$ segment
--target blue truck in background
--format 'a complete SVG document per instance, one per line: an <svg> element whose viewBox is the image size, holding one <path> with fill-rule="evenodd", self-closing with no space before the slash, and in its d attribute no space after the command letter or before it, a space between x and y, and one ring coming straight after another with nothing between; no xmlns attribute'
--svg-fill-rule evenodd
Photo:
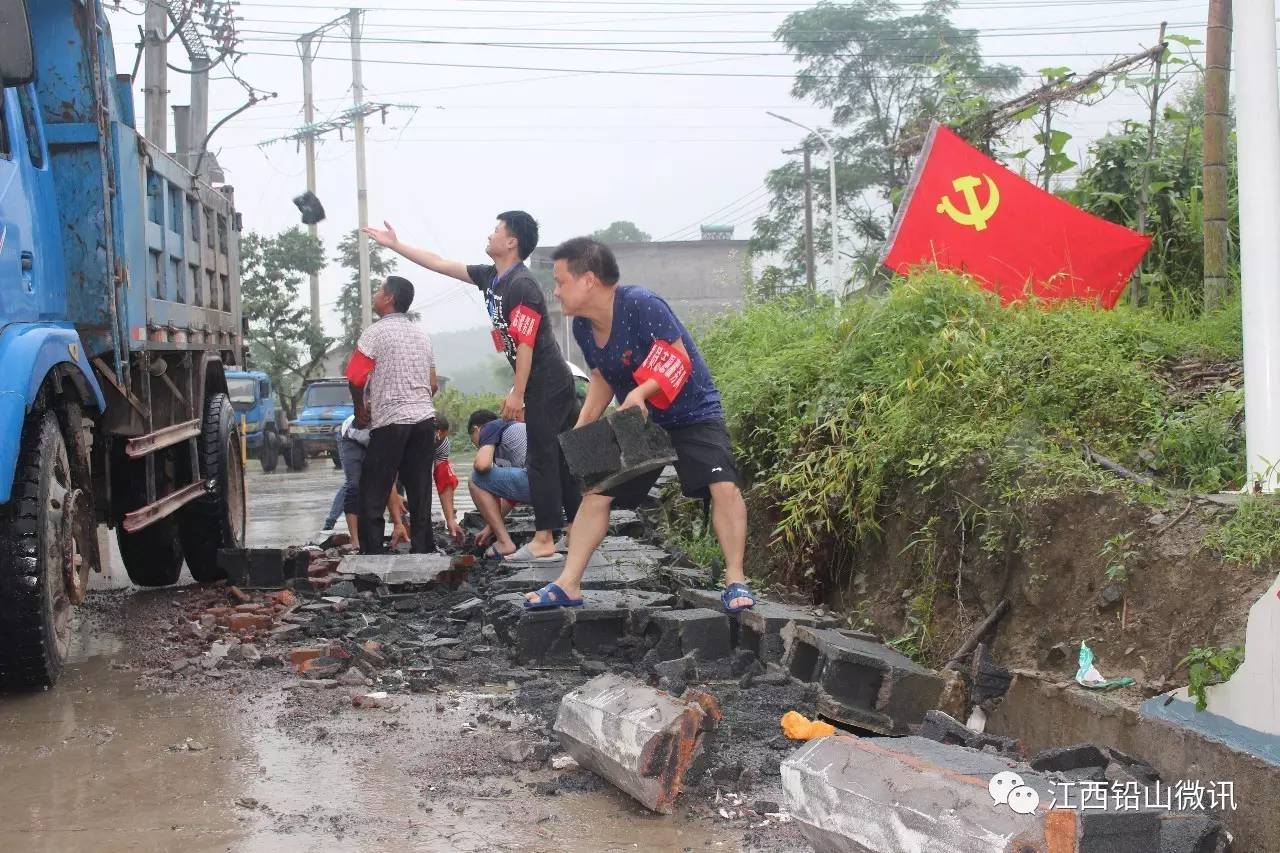
<svg viewBox="0 0 1280 853"><path fill-rule="evenodd" d="M327 455L336 467L341 467L337 446L337 433L344 421L355 412L347 380L341 377L310 380L306 383L300 409L291 426L293 439L303 445L305 457L313 457Z"/></svg>
<svg viewBox="0 0 1280 853"><path fill-rule="evenodd" d="M239 363L243 347L238 248L240 225L230 188L207 185L136 131L130 76L116 75L111 30L100 0L0 0L0 541L0 689L40 687L56 681L68 653L72 610L86 595L89 573L100 568L97 525L114 526L124 566L133 582L150 587L175 583L184 563L198 582L220 579L217 551L244 544L246 502L237 423L223 368Z"/></svg>
<svg viewBox="0 0 1280 853"><path fill-rule="evenodd" d="M258 460L264 473L274 473L282 457L290 471L300 471L307 467L307 448L291 431L291 426L273 389L270 377L263 371L226 371L229 397L244 436L248 457Z"/></svg>

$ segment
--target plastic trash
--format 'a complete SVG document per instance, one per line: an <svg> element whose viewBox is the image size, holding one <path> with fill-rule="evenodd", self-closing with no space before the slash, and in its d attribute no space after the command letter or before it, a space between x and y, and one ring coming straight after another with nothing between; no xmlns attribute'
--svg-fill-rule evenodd
<svg viewBox="0 0 1280 853"><path fill-rule="evenodd" d="M788 711L781 719L780 723L785 736L791 740L805 741L835 734L835 728L831 724L821 721L812 721L795 711Z"/></svg>
<svg viewBox="0 0 1280 853"><path fill-rule="evenodd" d="M1105 679L1095 666L1093 653L1085 641L1081 641L1078 663L1078 669L1075 679L1078 684L1088 689L1105 691L1132 685L1135 680L1129 676L1113 679Z"/></svg>

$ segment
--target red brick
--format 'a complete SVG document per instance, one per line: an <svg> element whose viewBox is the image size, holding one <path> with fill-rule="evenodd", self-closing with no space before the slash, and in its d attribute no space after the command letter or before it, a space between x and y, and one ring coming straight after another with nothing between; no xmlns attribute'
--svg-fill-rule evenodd
<svg viewBox="0 0 1280 853"><path fill-rule="evenodd" d="M233 632L242 632L266 629L270 627L271 619L268 615L245 613L236 613L228 617L227 627Z"/></svg>
<svg viewBox="0 0 1280 853"><path fill-rule="evenodd" d="M231 586L227 588L227 596L238 603L248 603L251 599L249 595L235 586Z"/></svg>
<svg viewBox="0 0 1280 853"><path fill-rule="evenodd" d="M291 663L301 672L306 662L323 656L325 650L317 648L298 648L290 651L288 656Z"/></svg>
<svg viewBox="0 0 1280 853"><path fill-rule="evenodd" d="M267 597L271 602L281 607L286 608L296 605L297 601L296 597L291 590L282 590L271 594Z"/></svg>
<svg viewBox="0 0 1280 853"><path fill-rule="evenodd" d="M238 605L233 609L239 613L256 613L261 611L264 609L264 605L257 603L250 603Z"/></svg>

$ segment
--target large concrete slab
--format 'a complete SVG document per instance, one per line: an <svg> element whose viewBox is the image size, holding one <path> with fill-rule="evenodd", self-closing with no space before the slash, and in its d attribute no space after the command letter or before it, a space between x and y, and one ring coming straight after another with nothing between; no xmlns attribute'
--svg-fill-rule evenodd
<svg viewBox="0 0 1280 853"><path fill-rule="evenodd" d="M513 646L517 662L522 664L548 668L576 667L582 660L605 656L615 650L620 640L650 614L667 606L673 600L670 594L633 590L617 591L585 590L583 596L585 603L582 607L544 611L530 611L523 608L524 596L518 592L496 596L493 600L494 626L503 640Z"/></svg>
<svg viewBox="0 0 1280 853"><path fill-rule="evenodd" d="M584 590L615 590L629 588L653 579L654 571L643 567L602 563L593 566L589 564L581 585ZM562 571L563 563L535 565L520 570L509 576L491 581L490 590L495 593L520 592L532 592L556 580Z"/></svg>
<svg viewBox="0 0 1280 853"><path fill-rule="evenodd" d="M455 571L452 556L437 554L399 554L395 555L350 555L343 558L337 573L377 579L385 585L424 584L439 582Z"/></svg>
<svg viewBox="0 0 1280 853"><path fill-rule="evenodd" d="M720 717L715 700L706 694L681 700L633 680L606 673L564 696L553 728L563 746L578 764L600 775L653 811L671 814L685 774L702 749L704 731Z"/></svg>

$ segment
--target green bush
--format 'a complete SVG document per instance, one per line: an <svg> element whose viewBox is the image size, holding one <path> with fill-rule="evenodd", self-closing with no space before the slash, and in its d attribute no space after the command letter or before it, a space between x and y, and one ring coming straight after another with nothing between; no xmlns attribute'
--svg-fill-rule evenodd
<svg viewBox="0 0 1280 853"><path fill-rule="evenodd" d="M727 414L747 472L779 516L777 538L792 549L847 547L878 531L880 506L893 490L908 481L928 494L948 475L978 459L987 466L986 485L1014 505L1033 481L1051 486L1097 476L1078 458L1082 443L1116 459L1137 460L1139 452L1156 444L1180 481L1191 484L1230 479L1241 465L1239 443L1224 442L1222 452L1210 452L1208 442L1226 437L1211 424L1231 406L1227 395L1184 412L1154 377L1153 368L1166 359L1194 353L1218 358L1240 354L1240 315L1224 316L1231 308L1202 319L1169 319L1154 310L1119 308L1110 312L1079 304L1048 307L1033 302L1008 307L961 275L923 271L896 282L887 297L852 299L842 306L767 303L725 320L711 329L700 344L724 395Z"/></svg>

